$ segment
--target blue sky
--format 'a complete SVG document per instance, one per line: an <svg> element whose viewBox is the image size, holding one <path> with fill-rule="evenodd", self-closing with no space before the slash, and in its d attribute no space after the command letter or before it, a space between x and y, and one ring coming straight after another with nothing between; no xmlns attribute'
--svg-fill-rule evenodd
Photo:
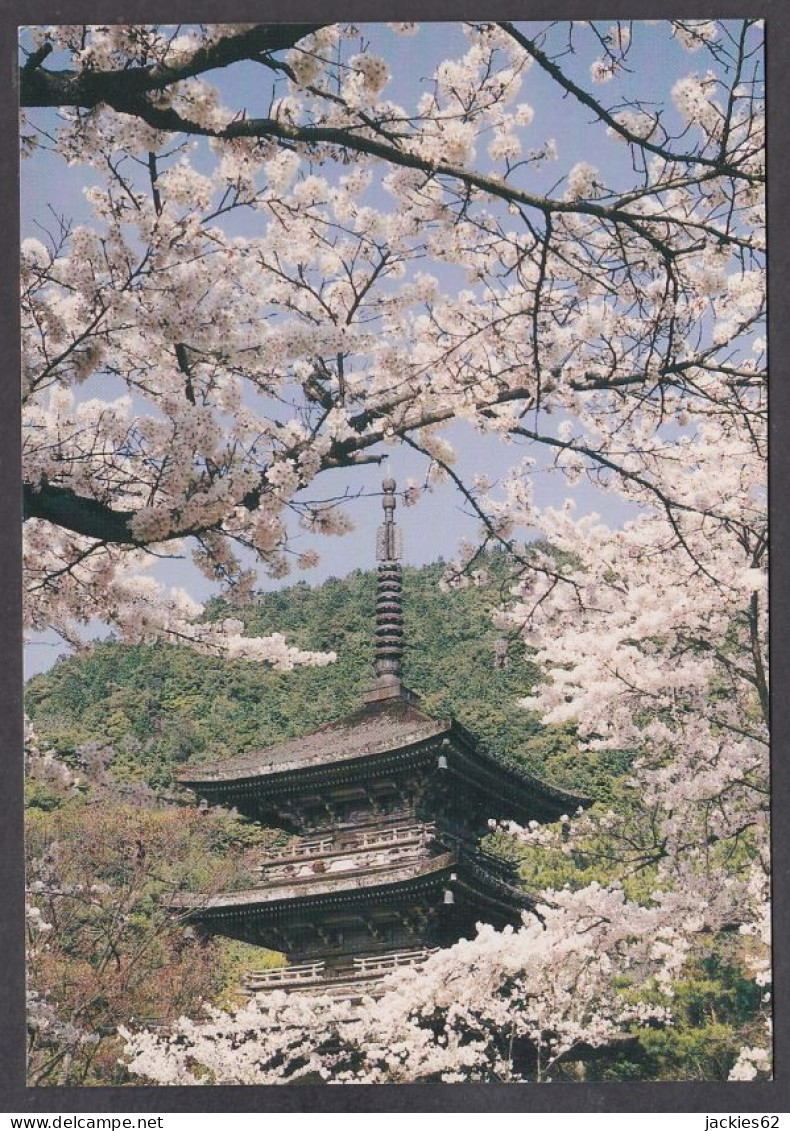
<svg viewBox="0 0 790 1131"><path fill-rule="evenodd" d="M518 99L533 105L535 120L523 132L525 147L538 146L551 136L556 142L560 159L526 175L530 191L546 191L580 159L600 167L609 185L628 184L633 178L627 147L607 137L600 125L591 130L592 113L563 94L541 68L534 66L526 73ZM671 106L670 89L678 77L709 68L711 61L706 52L690 54L669 40L663 28L635 25L634 44L627 64L632 72L609 84L593 88L589 73L592 48L563 58L565 72L612 107L634 95L667 105L666 124L680 125ZM359 25L374 51L387 57L393 76L384 96L411 107L422 92L420 83L443 58L461 56L468 44L460 24L423 24L417 36L399 37L383 25ZM22 163L22 237L40 235L39 223L46 225L49 205L79 223L92 219L82 193L94 181L91 171L81 166L66 167L60 159L44 154ZM475 538L478 523L464 513L461 498L448 485L423 498L417 507L400 511L407 563L418 564L453 555L461 537ZM323 557L319 567L279 583L261 577L261 589L280 587L303 577L312 584L373 563L373 531L381 516L378 498L362 497L351 508L357 529L344 537L312 540L305 534L300 549L314 544ZM466 425L455 425L446 433L458 452L457 469L463 478L481 470L496 480L519 458L529 453L545 465L546 454L479 436ZM572 490L560 475L536 475L536 500L542 504L558 504L571 494L581 514L593 510L615 525L628 514L616 498L597 490L584 480ZM245 107L251 115L266 113L272 89L259 65L246 64L207 76L219 87L226 105ZM377 492L382 472L376 466L322 474L310 497L334 495L345 491ZM186 560L156 564L152 573L169 584L182 586L200 601L217 591ZM48 668L66 648L52 633L32 639L26 649L26 676ZM400 446L391 450L391 471L402 484L409 476L421 481L426 466L412 450ZM252 234L260 221L248 213L233 223L239 234ZM554 26L550 42L557 46L566 40L567 24ZM430 269L447 288L453 288L457 280L432 264ZM37 123L54 126L56 116L47 110L34 116ZM372 203L380 205L385 195L375 185L370 189ZM478 162L486 172L487 158L481 150ZM102 391L92 382L86 396ZM535 31L535 25L523 24L524 31Z"/></svg>

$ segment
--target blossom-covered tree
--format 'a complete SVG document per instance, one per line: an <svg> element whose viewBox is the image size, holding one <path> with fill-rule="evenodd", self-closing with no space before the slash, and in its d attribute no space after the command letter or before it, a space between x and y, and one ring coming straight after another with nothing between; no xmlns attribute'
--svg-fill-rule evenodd
<svg viewBox="0 0 790 1131"><path fill-rule="evenodd" d="M377 460L388 444L403 443L426 456L426 486L451 481L480 521L481 543L505 545L514 565L513 591L500 616L503 630L524 633L548 675L524 700L550 720L576 720L584 744L634 750L629 813L591 814L554 829L518 831L538 852L591 851L604 835L612 884L643 878L634 934L659 973L699 932L740 931L758 982L767 983L767 735L765 409L762 28L757 22L469 24L464 50L389 99L398 35L420 33L410 24L377 31L375 51L359 28L337 25L51 27L32 31L22 69L23 139L33 159L41 148L91 169L91 224L57 223L45 240L26 239L22 256L29 621L77 640L76 624L97 615L134 640L157 634L286 666L330 658L291 650L282 638L246 639L236 624L202 623L199 605L139 577L146 557L189 545L200 569L244 595L254 583L247 552L275 577L288 567L293 519L311 531L343 533L349 516L313 490L325 471ZM585 478L622 500L631 517L620 527L533 501L536 457L572 485ZM559 92L589 129L589 154L610 153L607 162L565 161L546 120L521 98L530 73ZM461 420L519 453L505 479L465 478L443 426ZM640 41L689 55L669 90L639 89ZM606 922L614 886L561 895L562 920L571 939L596 900ZM224 104L222 73L254 66L249 104ZM555 928L552 915L514 935L535 952ZM733 1070L741 1077L766 1070L767 1052L748 1047ZM521 527L540 528L552 550L527 554L517 538ZM573 1037L592 1041L612 1011L601 1006ZM455 583L473 569L477 546L468 546L450 573ZM254 234L238 235L239 215L253 217ZM561 1018L549 1026L558 1049L566 1031Z"/></svg>

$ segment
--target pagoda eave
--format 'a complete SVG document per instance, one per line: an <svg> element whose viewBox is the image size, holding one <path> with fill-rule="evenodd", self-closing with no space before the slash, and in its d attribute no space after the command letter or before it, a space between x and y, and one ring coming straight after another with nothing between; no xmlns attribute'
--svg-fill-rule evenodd
<svg viewBox="0 0 790 1131"><path fill-rule="evenodd" d="M267 910L273 905L280 903L293 907L298 903L312 902L338 894L347 894L383 886L390 888L399 883L441 873L451 868L456 862L456 853L448 852L430 860L396 868L381 869L381 873L362 872L352 873L347 872L284 884L273 884L205 897L183 894L172 901L172 907L191 908L204 912L218 910L266 906Z"/></svg>
<svg viewBox="0 0 790 1131"><path fill-rule="evenodd" d="M494 805L498 819L512 819L522 823L534 819L544 822L556 821L564 815L568 816L593 804L593 798L550 785L519 766L503 762L485 749L464 726L454 721L445 742L449 752L448 771L481 796L486 797Z"/></svg>
<svg viewBox="0 0 790 1131"><path fill-rule="evenodd" d="M270 885L221 893L206 897L185 893L170 900L170 909L217 928L222 920L243 916L245 920L291 918L298 913L345 905L369 906L402 901L408 896L428 893L437 889L458 890L482 908L495 908L500 915L511 915L515 911L535 909L536 899L519 886L504 880L475 862L472 854L452 851L430 859L399 867L350 874L344 873L286 884Z"/></svg>
<svg viewBox="0 0 790 1131"><path fill-rule="evenodd" d="M229 795L236 793L243 796L254 795L258 797L286 795L301 791L307 786L350 781L384 776L394 770L400 771L411 762L420 762L423 755L430 754L440 746L442 735L407 746L372 752L327 763L316 763L298 767L284 767L251 774L222 776L218 773L212 777L196 774L194 768L186 768L178 777L179 784L202 795L214 794L222 796L223 803L227 803Z"/></svg>
<svg viewBox="0 0 790 1131"><path fill-rule="evenodd" d="M451 722L429 736L407 745L361 753L330 762L313 762L302 766L288 765L258 773L223 773L221 764L215 767L211 776L186 767L179 777L180 783L213 804L233 805L243 812L253 809L258 816L269 807L275 811L279 800L304 794L308 790L370 782L420 769L441 780L440 765L446 764L445 773L460 787L470 791L491 809L490 816L525 823L531 820L554 821L591 804L591 798L551 786L518 767L501 762L482 748L460 724Z"/></svg>

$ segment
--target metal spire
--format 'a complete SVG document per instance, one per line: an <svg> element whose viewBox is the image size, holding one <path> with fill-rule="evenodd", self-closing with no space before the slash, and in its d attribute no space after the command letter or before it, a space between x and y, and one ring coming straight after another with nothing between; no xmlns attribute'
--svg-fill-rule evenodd
<svg viewBox="0 0 790 1131"><path fill-rule="evenodd" d="M400 683L404 642L402 606L401 532L394 520L396 482L389 474L382 482L383 494L384 523L378 528L376 554L378 562L374 669L380 683Z"/></svg>
<svg viewBox="0 0 790 1131"><path fill-rule="evenodd" d="M421 698L402 683L402 662L404 647L404 636L402 602L401 532L394 520L396 483L387 470L382 484L384 521L377 531L376 554L378 565L374 661L375 681L363 694L364 701L374 710L378 704L406 703L417 706Z"/></svg>

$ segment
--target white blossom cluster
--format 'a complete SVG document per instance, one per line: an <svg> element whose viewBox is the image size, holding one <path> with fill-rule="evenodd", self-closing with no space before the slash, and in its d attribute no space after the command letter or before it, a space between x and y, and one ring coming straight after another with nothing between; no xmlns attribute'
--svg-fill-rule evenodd
<svg viewBox="0 0 790 1131"><path fill-rule="evenodd" d="M663 910L651 911L626 901L622 891L593 885L580 893L550 892L551 903L538 909L542 918L527 916L521 929L498 932L482 925L476 938L434 954L419 970L407 969L390 977L385 995L355 1007L334 999L278 992L260 995L234 1014L209 1008L205 1021L181 1020L169 1034L123 1030L130 1071L144 1080L162 1084L287 1083L315 1071L331 1082L386 1083L414 1081L513 1080L523 1078L516 1049L532 1049L535 1065L531 1079L550 1080L559 1063L579 1052L617 1041L635 1024L665 1024L672 1016L666 1004L647 1005L614 988L615 977L638 986L657 972L666 977L665 951L656 963L657 940L663 940L673 970L683 965L684 943L675 930L664 922Z"/></svg>

